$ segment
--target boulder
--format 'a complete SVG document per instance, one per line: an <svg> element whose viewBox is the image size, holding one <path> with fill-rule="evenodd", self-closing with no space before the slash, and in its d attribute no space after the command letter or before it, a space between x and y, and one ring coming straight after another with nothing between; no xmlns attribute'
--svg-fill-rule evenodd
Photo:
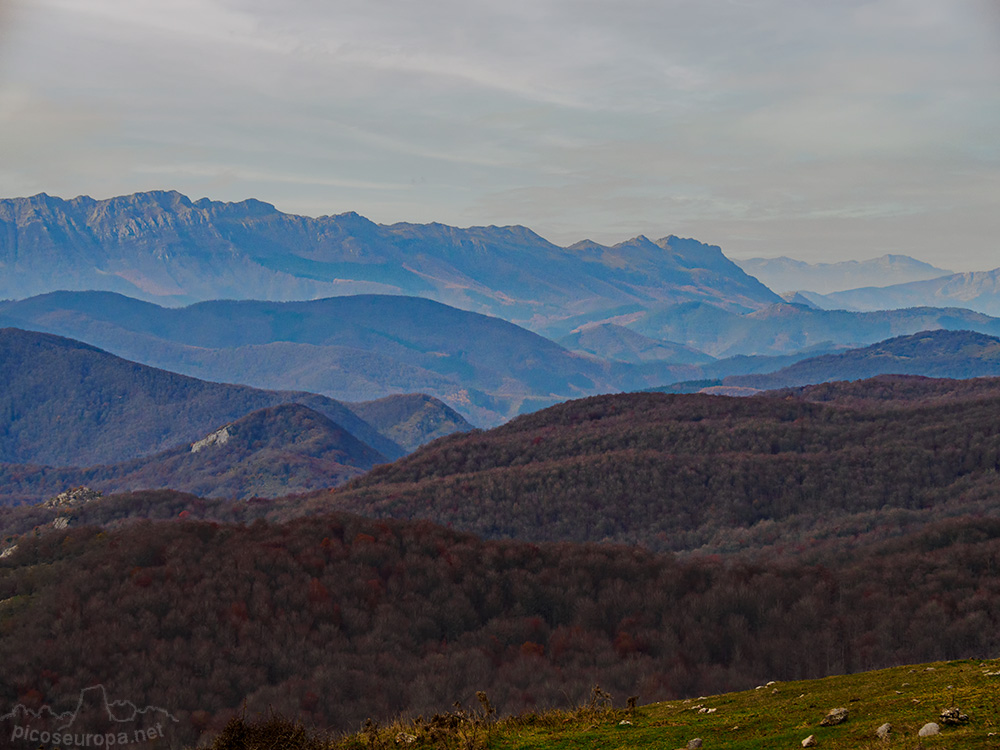
<svg viewBox="0 0 1000 750"><path fill-rule="evenodd" d="M847 708L832 708L828 713L820 722L820 726L832 726L840 724L847 720L849 713Z"/></svg>
<svg viewBox="0 0 1000 750"><path fill-rule="evenodd" d="M818 743L814 735L811 735L806 738L802 740L801 744L803 748L813 747L817 745Z"/></svg>
<svg viewBox="0 0 1000 750"><path fill-rule="evenodd" d="M686 746L687 750L698 750L702 747L703 743L702 738L696 738L689 740Z"/></svg>
<svg viewBox="0 0 1000 750"><path fill-rule="evenodd" d="M891 732L892 727L890 723L885 723L876 730L876 736L880 739L887 740Z"/></svg>
<svg viewBox="0 0 1000 750"><path fill-rule="evenodd" d="M918 736L923 737L927 737L937 735L940 733L940 727L937 723L931 722L924 725L918 732Z"/></svg>

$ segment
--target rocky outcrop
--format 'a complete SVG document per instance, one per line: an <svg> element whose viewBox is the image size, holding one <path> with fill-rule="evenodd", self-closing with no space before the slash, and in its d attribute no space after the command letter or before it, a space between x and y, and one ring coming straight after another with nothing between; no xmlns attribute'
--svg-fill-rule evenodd
<svg viewBox="0 0 1000 750"><path fill-rule="evenodd" d="M847 720L849 715L848 709L842 707L831 709L828 713L820 722L820 726L832 726L840 724Z"/></svg>
<svg viewBox="0 0 1000 750"><path fill-rule="evenodd" d="M216 445L223 445L229 441L230 435L227 425L203 438L191 444L191 452L196 453L208 447Z"/></svg>
<svg viewBox="0 0 1000 750"><path fill-rule="evenodd" d="M952 707L942 711L940 715L941 723L950 726L958 726L968 723L969 719L968 715L964 714L956 707Z"/></svg>
<svg viewBox="0 0 1000 750"><path fill-rule="evenodd" d="M80 486L63 492L43 502L42 506L48 508L63 508L80 506L101 498L103 493L84 486Z"/></svg>

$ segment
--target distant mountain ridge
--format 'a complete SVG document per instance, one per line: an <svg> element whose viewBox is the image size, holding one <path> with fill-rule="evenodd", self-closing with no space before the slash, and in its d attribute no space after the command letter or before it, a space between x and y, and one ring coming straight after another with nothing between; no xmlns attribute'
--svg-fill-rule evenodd
<svg viewBox="0 0 1000 750"><path fill-rule="evenodd" d="M44 195L0 201L0 297L22 298L60 289L105 290L172 305L219 298L293 300L363 293L401 294L427 297L463 309L493 314L540 331L580 314L600 320L608 310L621 306L702 300L746 310L777 301L777 295L726 258L718 247L671 236L653 242L642 236L610 247L587 241L562 249L523 227L475 227L460 229L439 224L378 225L354 213L312 218L281 213L269 204L254 200L228 203L189 199L177 192L156 191L100 200L82 196L69 201Z"/></svg>
<svg viewBox="0 0 1000 750"><path fill-rule="evenodd" d="M659 339L650 338L621 325L610 323L582 326L557 342L571 350L609 359L634 363L665 361L677 364L704 364L713 361L713 357L690 347Z"/></svg>
<svg viewBox="0 0 1000 750"><path fill-rule="evenodd" d="M1000 319L965 309L927 307L863 312L820 309L782 302L750 313L738 314L710 305L691 303L668 307L637 315L627 324L630 329L651 338L677 342L720 358L742 355L784 355L816 348L827 350L867 345L895 336L911 334L933 329L970 330L993 335L1000 335Z"/></svg>
<svg viewBox="0 0 1000 750"><path fill-rule="evenodd" d="M1000 334L1000 319L965 310L929 308L869 313L818 310L782 302L744 315L707 303L690 303L620 315L618 324L581 325L565 342L583 353L570 351L551 340L500 319L463 311L427 299L390 295L362 295L289 303L250 301L211 301L180 308L166 308L107 292L57 292L20 301L0 302L0 324L50 332L88 342L131 360L210 381L238 382L259 388L316 392L346 402L367 401L395 394L419 392L434 396L479 426L493 426L513 416L566 400L600 393L643 390L676 382L774 370L795 360L936 328Z"/></svg>
<svg viewBox="0 0 1000 750"><path fill-rule="evenodd" d="M808 291L823 294L871 286L873 281L881 281L884 285L934 279L952 274L949 270L939 268L905 255L888 254L880 257L862 261L853 260L831 263L809 263L784 256L773 258L756 258L733 260L745 271L778 293L801 291Z"/></svg>
<svg viewBox="0 0 1000 750"><path fill-rule="evenodd" d="M861 380L884 374L917 375L928 377L958 379L1000 376L1000 338L970 331L935 330L889 339L867 347L805 359L770 374L734 375L723 379L723 385L767 390L842 380Z"/></svg>
<svg viewBox="0 0 1000 750"><path fill-rule="evenodd" d="M810 300L821 307L828 309L836 308L863 311L878 309L907 308L927 305L960 307L995 316L1000 315L1000 268L988 271L959 273L928 280L882 286L867 286L824 295L808 295Z"/></svg>
<svg viewBox="0 0 1000 750"><path fill-rule="evenodd" d="M88 341L125 358L207 380L240 383L277 390L303 390L347 401L366 401L392 394L420 392L436 397L479 424L496 424L516 414L575 397L669 379L670 367L655 367L647 371L570 352L553 341L503 320L453 308L428 299L390 295L344 296L304 302L208 301L182 308L167 308L106 292L60 292L0 305L0 321Z"/></svg>

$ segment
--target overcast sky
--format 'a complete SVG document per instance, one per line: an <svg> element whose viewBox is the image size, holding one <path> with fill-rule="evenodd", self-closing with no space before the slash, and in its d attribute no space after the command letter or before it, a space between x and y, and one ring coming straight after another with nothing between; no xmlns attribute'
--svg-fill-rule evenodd
<svg viewBox="0 0 1000 750"><path fill-rule="evenodd" d="M354 210L380 223L524 224L563 246L585 237L611 244L642 233L654 238L675 233L719 245L732 257L788 255L815 263L902 252L956 271L1000 267L1000 0L250 0L0 0L0 195L110 196L151 189L177 189L193 198L265 200L286 211L316 216Z"/></svg>

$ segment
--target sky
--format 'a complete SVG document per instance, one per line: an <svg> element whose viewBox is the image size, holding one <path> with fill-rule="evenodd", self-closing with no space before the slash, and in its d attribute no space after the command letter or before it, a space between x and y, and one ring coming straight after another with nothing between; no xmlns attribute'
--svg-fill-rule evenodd
<svg viewBox="0 0 1000 750"><path fill-rule="evenodd" d="M314 216L356 211L379 223L436 221L457 226L523 224L561 246L586 238L605 243L675 234L719 245L730 258L786 255L815 263L903 253L956 272L1000 267L1000 0L212 0L0 0L0 198L37 194L104 198L150 189L176 189L193 198L265 200L288 212Z"/></svg>

